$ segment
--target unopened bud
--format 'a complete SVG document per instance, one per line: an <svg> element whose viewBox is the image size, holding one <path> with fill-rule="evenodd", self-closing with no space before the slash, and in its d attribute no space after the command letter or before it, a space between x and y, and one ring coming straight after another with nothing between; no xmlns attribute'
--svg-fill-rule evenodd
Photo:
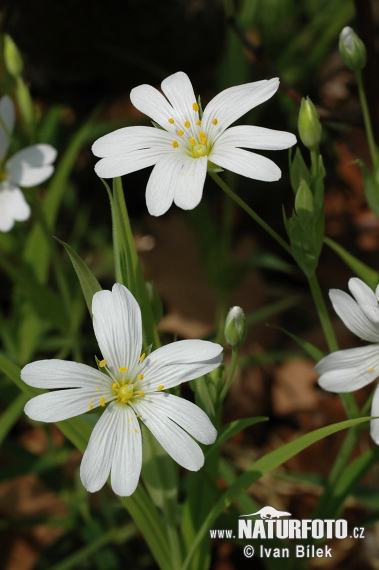
<svg viewBox="0 0 379 570"><path fill-rule="evenodd" d="M298 120L298 128L300 137L304 145L310 150L314 149L318 146L321 139L321 133L322 129L318 114L311 100L307 97L302 99Z"/></svg>
<svg viewBox="0 0 379 570"><path fill-rule="evenodd" d="M367 57L366 49L364 44L362 41L352 28L347 26L341 31L339 39L339 50L346 66L354 72L361 70L365 66Z"/></svg>
<svg viewBox="0 0 379 570"><path fill-rule="evenodd" d="M7 70L11 76L16 77L21 76L23 69L23 60L20 52L16 44L8 34L5 34L4 39L4 62Z"/></svg>
<svg viewBox="0 0 379 570"><path fill-rule="evenodd" d="M244 312L241 307L235 306L229 310L225 323L224 333L227 344L233 348L240 346L245 340L247 335L247 331L246 320Z"/></svg>
<svg viewBox="0 0 379 570"><path fill-rule="evenodd" d="M297 191L295 199L295 208L299 217L309 216L307 217L312 218L314 211L314 206L313 195L311 190L305 180L302 180Z"/></svg>

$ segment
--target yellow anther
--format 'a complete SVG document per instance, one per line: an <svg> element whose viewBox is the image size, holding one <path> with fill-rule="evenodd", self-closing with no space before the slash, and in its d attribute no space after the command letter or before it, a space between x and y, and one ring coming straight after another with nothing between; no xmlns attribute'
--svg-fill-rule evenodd
<svg viewBox="0 0 379 570"><path fill-rule="evenodd" d="M369 373L370 373L374 372L375 368L371 368L366 371Z"/></svg>
<svg viewBox="0 0 379 570"><path fill-rule="evenodd" d="M133 430L135 431L133 432L138 433L138 430L136 429Z"/></svg>
<svg viewBox="0 0 379 570"><path fill-rule="evenodd" d="M105 405L105 398L103 397L100 398L100 403L103 408Z"/></svg>
<svg viewBox="0 0 379 570"><path fill-rule="evenodd" d="M206 136L204 132L202 130L199 134L200 138L204 138Z"/></svg>
<svg viewBox="0 0 379 570"><path fill-rule="evenodd" d="M145 393L146 392L142 391L140 393L139 391L139 396L144 397L145 397Z"/></svg>
<svg viewBox="0 0 379 570"><path fill-rule="evenodd" d="M108 360L104 359L100 361L99 364L99 365L101 368L106 366L107 362L107 361Z"/></svg>
<svg viewBox="0 0 379 570"><path fill-rule="evenodd" d="M174 140L172 144L173 148L178 148L178 141Z"/></svg>
<svg viewBox="0 0 379 570"><path fill-rule="evenodd" d="M140 362L143 362L146 357L146 355L144 352L140 357Z"/></svg>
<svg viewBox="0 0 379 570"><path fill-rule="evenodd" d="M96 387L96 390L100 390L101 388L100 387Z"/></svg>
<svg viewBox="0 0 379 570"><path fill-rule="evenodd" d="M217 125L218 121L216 118L211 122L215 125Z"/></svg>
<svg viewBox="0 0 379 570"><path fill-rule="evenodd" d="M138 418L142 417L142 415L136 415L136 418Z"/></svg>
<svg viewBox="0 0 379 570"><path fill-rule="evenodd" d="M88 405L88 409L92 409L93 406L90 404Z"/></svg>
<svg viewBox="0 0 379 570"><path fill-rule="evenodd" d="M130 423L131 419L129 418L127 418L127 423Z"/></svg>
<svg viewBox="0 0 379 570"><path fill-rule="evenodd" d="M196 125L200 126L201 124L201 120L198 120L196 123Z"/></svg>
<svg viewBox="0 0 379 570"><path fill-rule="evenodd" d="M142 373L138 375L138 379L141 380L145 377L144 376Z"/></svg>
<svg viewBox="0 0 379 570"><path fill-rule="evenodd" d="M203 137L201 140L202 145L206 145L207 141L206 137Z"/></svg>
<svg viewBox="0 0 379 570"><path fill-rule="evenodd" d="M113 383L112 388L114 390L116 390L118 387L118 383L114 382L116 383Z"/></svg>
<svg viewBox="0 0 379 570"><path fill-rule="evenodd" d="M121 373L124 373L128 371L129 370L125 367L120 367L119 370Z"/></svg>
<svg viewBox="0 0 379 570"><path fill-rule="evenodd" d="M169 118L168 121L171 125L172 124L174 123L174 119L173 118Z"/></svg>
<svg viewBox="0 0 379 570"><path fill-rule="evenodd" d="M194 105L192 106L194 111L197 112L199 111L199 107L197 103L196 102L192 104Z"/></svg>
<svg viewBox="0 0 379 570"><path fill-rule="evenodd" d="M159 386L158 386L157 390L159 391L163 390L164 386L165 385L161 385Z"/></svg>
<svg viewBox="0 0 379 570"><path fill-rule="evenodd" d="M190 140L190 144L193 146L195 146L196 142L195 139L191 138Z"/></svg>
<svg viewBox="0 0 379 570"><path fill-rule="evenodd" d="M179 130L178 133L179 136L183 136L184 132L183 130Z"/></svg>
<svg viewBox="0 0 379 570"><path fill-rule="evenodd" d="M122 397L121 400L124 404L125 403L127 402L127 397Z"/></svg>
<svg viewBox="0 0 379 570"><path fill-rule="evenodd" d="M188 128L190 127L190 122L188 121L187 120L184 124L185 127Z"/></svg>

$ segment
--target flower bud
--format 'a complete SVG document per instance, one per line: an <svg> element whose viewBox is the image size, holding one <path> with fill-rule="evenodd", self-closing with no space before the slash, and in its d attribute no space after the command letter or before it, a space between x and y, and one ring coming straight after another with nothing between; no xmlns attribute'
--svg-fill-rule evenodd
<svg viewBox="0 0 379 570"><path fill-rule="evenodd" d="M11 76L16 77L22 74L23 68L23 60L20 52L14 41L12 39L8 34L4 34L4 62L7 70Z"/></svg>
<svg viewBox="0 0 379 570"><path fill-rule="evenodd" d="M339 39L339 50L346 66L354 72L361 70L365 66L367 57L365 45L352 28L347 26L341 31Z"/></svg>
<svg viewBox="0 0 379 570"><path fill-rule="evenodd" d="M301 140L306 147L311 150L316 148L319 144L321 137L321 125L318 114L311 100L307 97L302 99L298 120L298 129Z"/></svg>
<svg viewBox="0 0 379 570"><path fill-rule="evenodd" d="M303 217L307 216L312 219L314 212L314 206L313 195L311 190L305 180L302 180L300 183L299 188L296 194L295 201L295 206L296 212L299 217Z"/></svg>
<svg viewBox="0 0 379 570"><path fill-rule="evenodd" d="M240 346L245 340L247 335L247 331L246 320L244 312L240 307L236 306L229 310L225 323L224 333L227 344L233 348Z"/></svg>

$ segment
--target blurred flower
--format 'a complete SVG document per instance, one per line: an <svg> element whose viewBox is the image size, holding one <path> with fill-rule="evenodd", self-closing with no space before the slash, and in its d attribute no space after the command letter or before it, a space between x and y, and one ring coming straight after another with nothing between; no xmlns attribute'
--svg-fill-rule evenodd
<svg viewBox="0 0 379 570"><path fill-rule="evenodd" d="M206 414L194 404L163 391L203 375L215 369L222 361L222 347L215 343L199 340L183 340L161 347L147 356L141 353L142 341L142 323L140 309L132 294L121 284L114 284L112 291L100 291L94 295L92 306L94 331L104 359L99 362L100 371L79 363L57 360L43 360L26 365L21 372L22 379L29 385L40 388L61 389L37 396L26 404L25 413L35 421L56 422L79 415L98 407L105 408L91 435L88 446L84 454L80 471L83 484L88 491L94 492L102 488L111 472L111 484L114 492L122 496L130 496L138 484L142 461L141 429L138 418L146 425L169 455L182 466L193 471L200 469L204 462L203 452L193 438L204 444L214 443L217 433Z"/></svg>
<svg viewBox="0 0 379 570"><path fill-rule="evenodd" d="M339 50L346 66L354 72L360 71L366 64L367 56L365 45L351 27L347 26L343 28L340 34L339 41Z"/></svg>
<svg viewBox="0 0 379 570"><path fill-rule="evenodd" d="M355 348L337 351L323 358L315 367L315 371L321 375L318 381L319 385L326 390L333 392L352 392L367 385L379 376L379 285L374 293L371 288L358 278L351 278L348 284L350 291L354 298L340 290L334 289L330 290L329 295L335 311L349 329L360 338L375 344ZM379 420L371 420L371 438L379 445ZM371 416L379 416L379 390L376 389L372 403Z"/></svg>
<svg viewBox="0 0 379 570"><path fill-rule="evenodd" d="M30 146L16 153L4 163L14 126L14 106L9 96L3 96L0 101L0 231L7 232L13 227L14 221L23 221L28 219L30 215L30 209L19 187L30 187L38 185L48 179L54 171L52 164L56 157L57 151L49 144L39 144Z"/></svg>
<svg viewBox="0 0 379 570"><path fill-rule="evenodd" d="M103 159L96 164L95 171L102 178L114 178L155 164L146 188L146 200L149 213L156 216L164 214L174 201L177 206L186 210L195 208L201 200L207 169L227 169L250 178L265 181L274 181L280 179L281 171L273 162L265 157L242 149L282 150L295 145L296 137L290 133L251 126L228 127L247 112L272 97L279 87L279 79L264 80L226 89L211 100L201 117L201 110L196 100L191 82L185 73L178 72L165 79L161 85L164 95L150 85L141 85L133 89L130 95L131 101L136 108L153 119L159 128L133 126L123 128L102 137L93 144L92 152Z"/></svg>

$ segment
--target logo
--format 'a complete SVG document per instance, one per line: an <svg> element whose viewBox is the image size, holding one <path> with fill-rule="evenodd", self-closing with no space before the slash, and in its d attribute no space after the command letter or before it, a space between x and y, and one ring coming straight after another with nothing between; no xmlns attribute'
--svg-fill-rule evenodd
<svg viewBox="0 0 379 570"><path fill-rule="evenodd" d="M282 511L268 505L253 513L240 515L238 521L238 531L216 529L218 530L210 530L210 538L250 540L259 542L246 545L243 550L245 557L250 558L255 555L264 558L290 558L290 549L286 547L277 548L278 540L292 540L301 541L303 544L296 544L293 555L297 558L332 558L332 548L326 544L321 547L315 546L314 541L335 539L342 540L348 537L364 539L364 527L355 527L349 531L348 524L345 519L292 519L292 514L286 511ZM276 548L272 546L268 541L266 546L263 541L274 539Z"/></svg>

